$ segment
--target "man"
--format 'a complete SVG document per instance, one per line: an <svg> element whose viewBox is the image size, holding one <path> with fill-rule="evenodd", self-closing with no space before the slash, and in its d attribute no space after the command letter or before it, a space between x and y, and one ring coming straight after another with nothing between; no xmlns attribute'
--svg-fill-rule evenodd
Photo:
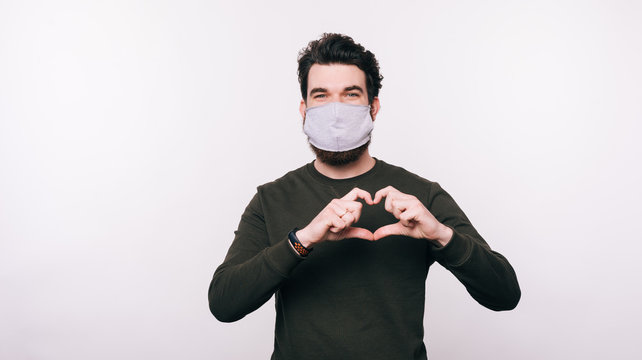
<svg viewBox="0 0 642 360"><path fill-rule="evenodd" d="M378 96L382 78L374 55L348 37L340 34L324 34L320 39L309 43L299 56L299 78L302 96L300 107L305 132L316 155L316 160L260 187L243 214L228 254L215 273L209 289L210 311L222 322L236 321L255 310L276 294L276 323L273 359L426 359L423 328L425 300L425 283L429 267L436 261L453 273L479 303L492 310L510 310L516 306L521 295L514 270L503 256L491 250L450 196L437 184L372 157L368 151L373 124L380 107Z"/></svg>

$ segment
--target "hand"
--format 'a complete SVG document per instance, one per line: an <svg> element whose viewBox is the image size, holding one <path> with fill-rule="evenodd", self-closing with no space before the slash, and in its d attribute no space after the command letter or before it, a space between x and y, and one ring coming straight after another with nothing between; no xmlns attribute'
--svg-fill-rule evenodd
<svg viewBox="0 0 642 360"><path fill-rule="evenodd" d="M403 193L391 186L380 190L375 194L374 203L377 204L385 197L385 210L393 214L400 221L396 223L384 226L376 230L374 234L374 241L392 235L402 235L420 239L426 239L436 241L445 246L450 240L453 234L450 228L440 223L418 199L414 196Z"/></svg>
<svg viewBox="0 0 642 360"><path fill-rule="evenodd" d="M358 188L354 188L350 192L340 199L334 199L303 229L297 231L296 235L300 242L308 249L318 243L328 240L339 240L347 238L359 238L367 240L374 240L374 234L365 228L352 227L351 225L358 221L361 214L362 204L356 199L363 199L369 206L374 204L371 196L368 192Z"/></svg>

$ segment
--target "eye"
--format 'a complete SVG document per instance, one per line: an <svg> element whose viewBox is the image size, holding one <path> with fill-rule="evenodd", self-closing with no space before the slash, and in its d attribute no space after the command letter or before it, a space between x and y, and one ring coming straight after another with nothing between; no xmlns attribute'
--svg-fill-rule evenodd
<svg viewBox="0 0 642 360"><path fill-rule="evenodd" d="M347 96L348 97L356 98L360 96L359 95L358 93L348 93Z"/></svg>
<svg viewBox="0 0 642 360"><path fill-rule="evenodd" d="M326 95L324 94L318 94L312 97L315 99L325 98Z"/></svg>

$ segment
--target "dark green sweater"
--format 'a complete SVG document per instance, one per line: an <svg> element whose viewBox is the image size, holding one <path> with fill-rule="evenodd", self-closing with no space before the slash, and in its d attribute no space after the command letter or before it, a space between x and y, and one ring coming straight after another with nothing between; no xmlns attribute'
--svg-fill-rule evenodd
<svg viewBox="0 0 642 360"><path fill-rule="evenodd" d="M215 318L227 322L239 320L262 305L276 293L276 323L273 359L426 359L423 326L425 299L425 283L429 267L436 261L453 273L479 303L492 310L509 310L516 306L520 297L520 289L513 269L503 256L491 250L454 201L437 183L429 181L377 159L376 166L366 173L353 178L337 180L322 176L311 163L260 187L243 214L233 242L223 263L217 268L209 289L209 307ZM454 230L453 239L444 247L439 248L430 241L398 236L391 236L374 242L354 238L318 244L307 258L301 258L289 245L287 235L294 227L303 228L334 198L340 198L356 186L373 194L389 184L402 192L416 196L438 220ZM382 202L373 206L364 205L360 221L354 225L374 231L379 227L398 221L385 210Z"/></svg>

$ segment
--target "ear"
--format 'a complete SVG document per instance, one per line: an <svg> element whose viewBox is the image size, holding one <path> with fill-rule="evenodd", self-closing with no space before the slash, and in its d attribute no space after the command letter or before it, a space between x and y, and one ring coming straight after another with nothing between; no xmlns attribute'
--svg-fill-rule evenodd
<svg viewBox="0 0 642 360"><path fill-rule="evenodd" d="M379 97L375 97L370 105L371 107L370 113L373 120L373 122L376 118L376 116L380 109L380 102L378 98Z"/></svg>
<svg viewBox="0 0 642 360"><path fill-rule="evenodd" d="M299 111L303 119L304 121L305 119L305 114L306 108L307 108L304 100L302 99L300 103Z"/></svg>

